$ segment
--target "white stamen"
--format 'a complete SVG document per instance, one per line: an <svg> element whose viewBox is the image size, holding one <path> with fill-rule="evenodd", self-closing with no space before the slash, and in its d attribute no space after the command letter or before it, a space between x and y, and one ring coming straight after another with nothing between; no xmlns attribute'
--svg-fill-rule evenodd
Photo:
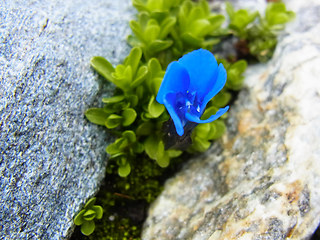
<svg viewBox="0 0 320 240"><path fill-rule="evenodd" d="M187 100L186 105L189 110L191 106L192 105L190 101L188 101Z"/></svg>

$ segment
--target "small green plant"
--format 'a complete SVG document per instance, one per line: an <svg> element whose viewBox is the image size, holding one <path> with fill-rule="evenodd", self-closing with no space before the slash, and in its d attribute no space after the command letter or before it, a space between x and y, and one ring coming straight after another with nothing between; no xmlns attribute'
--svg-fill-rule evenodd
<svg viewBox="0 0 320 240"><path fill-rule="evenodd" d="M258 12L251 12L244 9L236 10L227 2L227 11L229 18L229 23L226 28L222 27L226 16L210 11L208 2L204 0L195 1L187 0L133 0L133 5L138 11L137 18L129 23L133 33L127 37L128 43L133 47L129 55L121 64L114 66L106 59L100 56L92 57L91 66L103 77L116 86L113 97L102 98L103 108L90 108L85 113L87 119L93 123L106 127L116 138L114 142L105 148L109 156L105 188L98 196L105 212L104 216L96 231L89 238L91 239L139 239L141 224L125 213L133 202L144 203L143 206L152 202L161 191L164 177L174 170L181 161L180 157L184 149L189 154L206 151L214 140L219 139L225 131L226 127L225 122L226 114L216 121L197 125L187 138L183 147L179 149L179 144L171 144L172 148L168 148L168 124L170 117L164 106L156 101L156 97L167 67L170 62L175 61L188 52L201 48L213 51L219 47L220 42L231 37L238 40L235 46L237 52L237 56L228 56L228 59L218 59L218 63L222 63L227 71L227 79L224 89L209 101L201 119L206 119L210 116L215 114L219 108L226 106L235 96L234 92L241 89L248 60L252 57L260 61L266 61L271 57L277 42L277 35L294 16L293 12L287 11L283 3L269 3L263 18ZM81 225L82 234L88 235L92 233L95 227L93 220L103 217L101 207L93 205L95 201L91 199L80 213L76 216L74 221L76 225Z"/></svg>
<svg viewBox="0 0 320 240"><path fill-rule="evenodd" d="M295 16L294 12L286 10L285 4L281 2L274 2L268 4L265 12L265 16L263 17L257 12L250 12L247 10L241 9L236 12L230 3L226 3L226 9L230 19L229 28L233 35L239 38L238 49L243 56L249 54L257 58L260 62L264 62L271 58L277 43L277 36L280 31L284 29L286 23L292 20Z"/></svg>
<svg viewBox="0 0 320 240"><path fill-rule="evenodd" d="M221 15L210 12L208 4L205 0L194 2L188 0L172 1L147 1L137 0L132 3L140 12L137 21L131 21L130 24L133 34L128 37L128 41L133 47L128 57L124 60L123 64L113 67L111 63L102 57L92 57L91 66L103 77L117 86L114 97L101 99L105 104L104 108L93 108L86 111L86 117L92 122L106 127L111 130L118 138L114 143L107 147L106 151L110 156L110 160L118 166L118 172L121 177L126 177L131 171L137 158L148 157L162 167L167 167L171 159L179 156L183 151L171 149L167 149L163 137L163 124L170 118L163 105L158 103L155 99L164 75L164 70L168 63L180 57L185 53L201 47L210 49L219 42L226 32L221 26L225 18ZM227 85L231 90L239 89L243 79L242 75L245 69L242 68L238 75L227 79ZM204 151L211 145L207 143L205 148L190 147L187 152ZM215 106L222 105L219 101L223 98L219 97L208 103ZM208 142L223 133L212 136L202 136L203 141ZM227 89L225 95L232 99ZM231 67L228 71L232 72L237 67ZM196 132L191 139L200 139L195 136ZM237 65L245 66L242 61ZM225 130L224 125L218 131ZM228 104L225 97L223 104ZM213 109L217 110L217 108L211 108L211 114ZM219 126L224 124L222 120Z"/></svg>
<svg viewBox="0 0 320 240"><path fill-rule="evenodd" d="M92 198L85 204L84 209L79 212L74 219L75 226L76 225L81 226L81 233L87 236L93 233L93 232L95 228L95 224L94 219L101 219L103 215L103 211L102 207L98 205L94 205L96 201L96 197Z"/></svg>

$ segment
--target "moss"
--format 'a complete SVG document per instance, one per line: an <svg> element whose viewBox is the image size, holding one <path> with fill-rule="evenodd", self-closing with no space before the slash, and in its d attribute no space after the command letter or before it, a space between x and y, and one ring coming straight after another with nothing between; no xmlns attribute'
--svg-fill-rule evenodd
<svg viewBox="0 0 320 240"><path fill-rule="evenodd" d="M142 157L139 161L135 161L131 172L127 177L123 178L119 176L117 170L118 166L112 162L108 165L106 178L101 187L100 191L97 195L97 200L96 204L100 205L104 210L103 219L96 221L96 227L94 233L87 237L82 235L77 228L71 239L75 240L88 239L100 239L104 240L119 239L127 239L133 240L140 239L142 225L145 219L149 205L162 191L164 181L180 168L182 162L182 158L176 160L167 168L162 168L146 157ZM184 155L183 158L189 158L189 155Z"/></svg>

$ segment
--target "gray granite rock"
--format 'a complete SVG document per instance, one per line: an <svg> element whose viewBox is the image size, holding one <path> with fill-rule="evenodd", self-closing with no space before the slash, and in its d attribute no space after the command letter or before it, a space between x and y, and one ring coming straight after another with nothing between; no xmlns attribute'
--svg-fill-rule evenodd
<svg viewBox="0 0 320 240"><path fill-rule="evenodd" d="M106 57L115 64L121 61L130 51L125 39L130 31L128 25L133 13L130 0L115 1L109 0L76 1L68 0L19 1L1 0L0 5L0 149L1 154L0 169L1 174L0 187L0 239L66 239L72 231L72 218L81 208L87 199L96 192L103 177L106 160L104 149L108 141L104 129L89 123L84 117L84 111L90 107L99 105L102 92L109 96L112 91L111 84L102 90L100 77L90 68L89 60L92 56L99 55Z"/></svg>
<svg viewBox="0 0 320 240"><path fill-rule="evenodd" d="M315 0L306 1L292 0L286 2L288 8L296 12L297 16L296 20L288 26L287 30L281 37L273 59L266 65L251 66L248 70L244 89L240 92L238 100L230 109L227 132L220 142L214 144L210 151L190 161L181 172L167 182L163 192L149 210L149 215L145 223L142 239L147 240L155 239L196 240L250 239L261 240L308 239L320 223L320 169L319 165L320 153L320 35L320 2Z"/></svg>

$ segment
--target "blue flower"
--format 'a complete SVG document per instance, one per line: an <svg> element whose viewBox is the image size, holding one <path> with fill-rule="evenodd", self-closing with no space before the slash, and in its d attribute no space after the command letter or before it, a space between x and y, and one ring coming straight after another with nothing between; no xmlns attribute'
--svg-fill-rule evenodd
<svg viewBox="0 0 320 240"><path fill-rule="evenodd" d="M187 122L202 123L208 123L217 119L225 113L229 108L229 106L219 109L216 114L205 120L201 120L200 118L204 111L207 104L225 85L227 76L226 71L222 64L218 65L216 60L212 53L203 49L199 49L185 55L177 61L170 63L167 69L156 99L160 104L164 104L168 111L174 123L178 135L182 136L184 133L184 127Z"/></svg>

